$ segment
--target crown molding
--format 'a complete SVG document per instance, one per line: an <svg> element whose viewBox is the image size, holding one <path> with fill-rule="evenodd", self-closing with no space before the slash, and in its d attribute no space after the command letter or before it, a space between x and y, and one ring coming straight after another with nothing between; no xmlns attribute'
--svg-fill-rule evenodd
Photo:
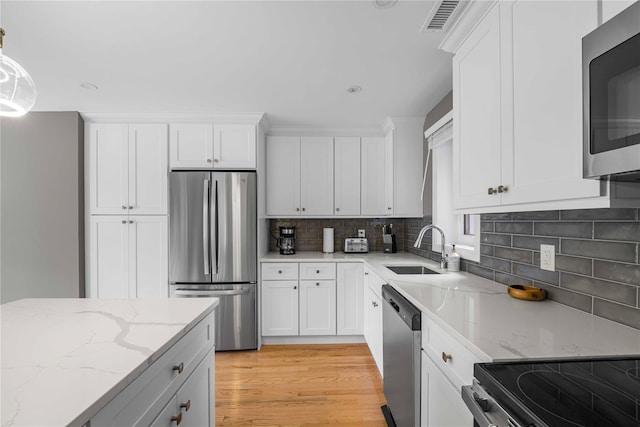
<svg viewBox="0 0 640 427"><path fill-rule="evenodd" d="M79 112L85 122L100 123L118 122L119 123L168 123L172 122L187 123L193 123L212 122L216 124L251 124L263 126L268 126L268 122L265 113L232 113L228 114L195 112L191 113L151 113L129 112L110 113L104 112Z"/></svg>
<svg viewBox="0 0 640 427"><path fill-rule="evenodd" d="M316 136L339 137L383 136L380 128L343 128L321 127L308 127L272 126L268 134L271 136Z"/></svg>
<svg viewBox="0 0 640 427"><path fill-rule="evenodd" d="M441 50L451 53L455 53L471 32L486 15L499 1L497 0L470 0L459 3L465 7L460 11L455 21L450 27L442 41L438 47Z"/></svg>

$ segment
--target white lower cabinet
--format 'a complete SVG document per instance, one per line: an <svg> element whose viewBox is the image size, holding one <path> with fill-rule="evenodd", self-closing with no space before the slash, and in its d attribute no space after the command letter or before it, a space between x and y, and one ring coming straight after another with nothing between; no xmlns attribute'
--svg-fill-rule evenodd
<svg viewBox="0 0 640 427"><path fill-rule="evenodd" d="M363 263L321 263L306 262L286 263L263 263L261 267L262 276L261 287L261 328L263 336L315 336L362 335L364 322L362 305L363 291Z"/></svg>
<svg viewBox="0 0 640 427"><path fill-rule="evenodd" d="M381 288L385 281L365 266L364 277L364 336L381 376L383 375L383 336L382 313L382 307Z"/></svg>
<svg viewBox="0 0 640 427"><path fill-rule="evenodd" d="M421 354L422 361L421 390L421 421L420 425L424 427L468 427L473 425L473 418L466 406L461 397L461 391L454 387L448 380L443 373L429 357L423 351Z"/></svg>
<svg viewBox="0 0 640 427"><path fill-rule="evenodd" d="M160 298L168 296L168 233L166 216L108 216L90 216L90 270L87 296L93 298Z"/></svg>
<svg viewBox="0 0 640 427"><path fill-rule="evenodd" d="M123 390L118 394L89 421L90 427L150 426L161 426L172 427L176 425L200 427L215 427L215 319L215 311L208 315L190 331L149 366Z"/></svg>

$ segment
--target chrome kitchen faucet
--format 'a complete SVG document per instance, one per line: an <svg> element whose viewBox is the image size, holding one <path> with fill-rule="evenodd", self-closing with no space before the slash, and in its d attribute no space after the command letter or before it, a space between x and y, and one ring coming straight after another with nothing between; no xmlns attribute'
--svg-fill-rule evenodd
<svg viewBox="0 0 640 427"><path fill-rule="evenodd" d="M447 260L445 252L446 240L445 234L443 230L439 227L433 224L431 224L423 227L419 233L417 238L414 244L414 248L420 248L423 238L425 234L428 230L433 229L439 231L442 237L442 244L440 266L441 269L447 269Z"/></svg>

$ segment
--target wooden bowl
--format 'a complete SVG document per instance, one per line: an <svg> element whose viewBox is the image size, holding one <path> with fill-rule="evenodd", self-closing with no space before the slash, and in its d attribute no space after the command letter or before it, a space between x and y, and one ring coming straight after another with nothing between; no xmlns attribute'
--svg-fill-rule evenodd
<svg viewBox="0 0 640 427"><path fill-rule="evenodd" d="M533 286L513 285L508 287L508 292L511 297L519 299L533 301L538 301L546 299L546 290Z"/></svg>

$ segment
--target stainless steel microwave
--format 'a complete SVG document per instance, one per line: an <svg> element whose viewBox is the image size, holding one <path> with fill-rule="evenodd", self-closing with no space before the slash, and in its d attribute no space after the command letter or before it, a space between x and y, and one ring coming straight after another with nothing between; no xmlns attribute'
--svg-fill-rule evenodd
<svg viewBox="0 0 640 427"><path fill-rule="evenodd" d="M583 38L582 42L583 78L583 136L584 142L583 169L584 177L628 181L640 181L640 1L637 1L614 17Z"/></svg>

